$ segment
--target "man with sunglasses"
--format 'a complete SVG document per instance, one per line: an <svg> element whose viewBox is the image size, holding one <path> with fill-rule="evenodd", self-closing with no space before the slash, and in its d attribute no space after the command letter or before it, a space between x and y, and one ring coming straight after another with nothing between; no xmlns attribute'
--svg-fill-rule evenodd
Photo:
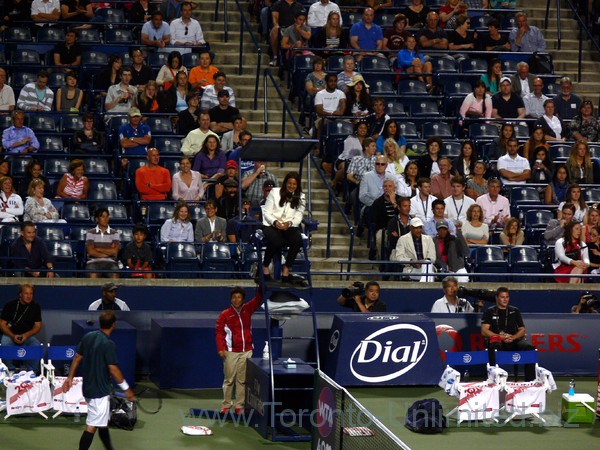
<svg viewBox="0 0 600 450"><path fill-rule="evenodd" d="M175 19L170 24L171 41L173 46L193 46L204 45L207 43L205 42L202 29L198 21L191 17L193 7L190 2L184 2L181 6L181 18ZM178 49L182 54L191 52L191 48L184 48L182 49Z"/></svg>

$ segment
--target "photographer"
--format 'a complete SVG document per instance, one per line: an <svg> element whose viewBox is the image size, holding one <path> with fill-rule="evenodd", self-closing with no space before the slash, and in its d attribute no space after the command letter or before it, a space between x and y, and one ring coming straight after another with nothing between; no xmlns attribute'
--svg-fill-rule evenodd
<svg viewBox="0 0 600 450"><path fill-rule="evenodd" d="M356 312L368 313L375 312L386 312L387 308L385 302L379 299L380 287L378 283L374 281L371 281L364 285L360 282L356 282L349 288L343 289L341 294L337 299L338 304L348 308L352 308Z"/></svg>
<svg viewBox="0 0 600 450"><path fill-rule="evenodd" d="M593 313L598 313L598 309L600 306L600 302L595 295L588 291L582 294L577 304L572 306L571 312L576 314Z"/></svg>
<svg viewBox="0 0 600 450"><path fill-rule="evenodd" d="M451 276L448 276L443 279L442 284L444 296L436 301L433 305L431 311L433 313L451 313L474 312L474 309L470 302L457 296L458 290L458 282L456 278Z"/></svg>

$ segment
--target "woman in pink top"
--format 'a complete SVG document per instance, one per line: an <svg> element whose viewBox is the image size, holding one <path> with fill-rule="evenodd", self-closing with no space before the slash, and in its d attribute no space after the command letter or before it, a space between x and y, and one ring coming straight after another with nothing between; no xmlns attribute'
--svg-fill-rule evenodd
<svg viewBox="0 0 600 450"><path fill-rule="evenodd" d="M493 109L491 97L486 94L486 87L484 82L478 79L473 86L473 92L467 95L463 101L459 111L459 114L462 119L469 118L491 118L492 110Z"/></svg>
<svg viewBox="0 0 600 450"><path fill-rule="evenodd" d="M190 200L197 201L201 200L204 195L204 188L201 179L200 173L191 169L192 165L190 158L185 156L180 159L180 171L173 175L172 182L172 198L175 200Z"/></svg>
<svg viewBox="0 0 600 450"><path fill-rule="evenodd" d="M89 183L88 178L84 176L84 161L79 159L73 159L69 165L68 169L68 173L64 174L59 183L56 194L57 197L63 198L86 199L88 195Z"/></svg>

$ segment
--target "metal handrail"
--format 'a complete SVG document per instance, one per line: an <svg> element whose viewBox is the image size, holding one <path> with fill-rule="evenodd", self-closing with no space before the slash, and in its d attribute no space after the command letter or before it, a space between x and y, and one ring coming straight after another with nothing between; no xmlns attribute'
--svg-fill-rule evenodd
<svg viewBox="0 0 600 450"><path fill-rule="evenodd" d="M285 138L285 134L286 116L289 115L299 138L305 138L299 125L291 109L281 91L270 70L265 68L263 80L264 94L264 103L263 107L264 111L264 133L268 133L268 103L267 99L268 95L268 84L267 80L270 79L271 83L275 89L282 103L283 108L282 127L282 132L281 139Z"/></svg>

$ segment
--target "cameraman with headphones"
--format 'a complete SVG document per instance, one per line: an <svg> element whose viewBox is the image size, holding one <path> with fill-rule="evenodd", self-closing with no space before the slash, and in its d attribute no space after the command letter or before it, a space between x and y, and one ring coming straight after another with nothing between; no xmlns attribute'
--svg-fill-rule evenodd
<svg viewBox="0 0 600 450"><path fill-rule="evenodd" d="M598 308L600 307L600 303L597 298L592 292L586 291L581 296L578 303L572 306L571 311L573 313L579 314L590 313L598 313Z"/></svg>
<svg viewBox="0 0 600 450"><path fill-rule="evenodd" d="M344 307L351 308L356 312L368 313L383 312L387 312L387 307L384 301L379 299L380 287L376 281L370 281L365 285L361 282L356 282L349 288L343 289L341 294L337 299L338 304Z"/></svg>
<svg viewBox="0 0 600 450"><path fill-rule="evenodd" d="M445 296L437 300L433 305L431 311L433 313L453 313L474 312L474 309L470 302L457 296L458 288L458 282L456 278L452 276L447 276L442 281L442 285Z"/></svg>

